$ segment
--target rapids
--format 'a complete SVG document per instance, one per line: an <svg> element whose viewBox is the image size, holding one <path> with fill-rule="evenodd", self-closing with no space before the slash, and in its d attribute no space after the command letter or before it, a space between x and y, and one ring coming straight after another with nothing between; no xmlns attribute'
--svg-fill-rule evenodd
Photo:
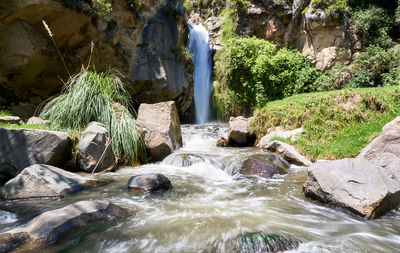
<svg viewBox="0 0 400 253"><path fill-rule="evenodd" d="M57 201L49 200L13 203L0 202L0 233L24 223L44 211L62 207L80 200L93 199L106 199L128 210L131 216L120 223L103 224L83 229L70 234L54 245L46 247L42 252L113 252L117 253L128 252L231 252L227 246L230 240L243 233L252 232L278 233L301 241L300 247L292 252L398 252L400 248L400 211L396 210L381 218L372 222L304 198L302 194L302 186L306 179L306 169L299 167L292 167L287 175L280 175L270 179L244 177L237 174L240 162L250 155L263 152L252 148L218 148L215 144L219 137L226 136L227 125L209 124L207 125L182 125L184 146L159 163L146 165L135 168L129 167L122 168L113 173L104 174L100 177L111 182L107 185L84 191ZM175 187L169 192L157 195L137 196L128 191L127 184L129 177L143 173L162 173L168 177ZM191 159L182 167L182 157Z"/></svg>

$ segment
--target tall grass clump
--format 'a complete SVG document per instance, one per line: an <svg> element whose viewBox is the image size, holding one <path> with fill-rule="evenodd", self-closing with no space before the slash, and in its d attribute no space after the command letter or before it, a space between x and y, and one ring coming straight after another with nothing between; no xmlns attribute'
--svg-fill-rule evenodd
<svg viewBox="0 0 400 253"><path fill-rule="evenodd" d="M52 98L43 107L40 114L41 117L49 120L56 128L64 130L82 130L92 121L97 121L104 124L107 128L114 152L120 159L131 164L138 163L144 156L143 147L135 122L134 116L129 112L133 110L130 102L128 93L123 83L116 72L110 69L102 73L97 73L94 69L91 71L87 69L83 68L80 72L72 76L66 84L66 86L59 96Z"/></svg>

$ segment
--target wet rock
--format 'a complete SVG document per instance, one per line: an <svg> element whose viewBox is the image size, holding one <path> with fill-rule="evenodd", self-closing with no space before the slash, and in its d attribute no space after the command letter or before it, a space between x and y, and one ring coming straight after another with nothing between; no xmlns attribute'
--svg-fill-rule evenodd
<svg viewBox="0 0 400 253"><path fill-rule="evenodd" d="M163 160L163 163L181 167L188 167L196 163L203 162L207 161L206 160L204 157L198 154L192 153L184 153L182 154L172 154Z"/></svg>
<svg viewBox="0 0 400 253"><path fill-rule="evenodd" d="M95 180L87 177L80 176L74 173L68 172L53 166L41 164L37 164L26 168L17 176L6 183L0 190L0 197L6 200L31 199L44 198L60 198L64 197L68 194L85 188L95 183Z"/></svg>
<svg viewBox="0 0 400 253"><path fill-rule="evenodd" d="M24 169L34 164L45 164L57 166L62 166L64 162L71 158L72 152L72 142L69 136L65 133L61 132L40 130L28 129L0 129L0 175L7 178L11 178L15 176Z"/></svg>
<svg viewBox="0 0 400 253"><path fill-rule="evenodd" d="M169 190L173 187L169 179L165 176L161 174L145 174L143 175L139 175L131 177L128 182L128 188L133 192L138 194L147 193L161 192Z"/></svg>
<svg viewBox="0 0 400 253"><path fill-rule="evenodd" d="M19 125L23 124L23 122L20 117L16 116L1 116L0 119L0 123L12 124L16 124Z"/></svg>
<svg viewBox="0 0 400 253"><path fill-rule="evenodd" d="M176 103L172 101L153 104L141 104L139 108L137 122L138 125L142 126L145 133L145 146L152 161L160 161L170 154L175 149L182 147L182 139L180 122L178 113L175 104Z"/></svg>
<svg viewBox="0 0 400 253"><path fill-rule="evenodd" d="M300 243L299 241L285 237L285 236L278 234L251 233L245 233L247 234L240 235L237 239L235 252L242 253L259 253L280 252L295 249L299 247Z"/></svg>
<svg viewBox="0 0 400 253"><path fill-rule="evenodd" d="M96 222L100 222L114 220L127 215L126 211L118 206L106 201L94 200L96 201L81 201L63 208L45 212L35 218L26 224L6 232L0 235L0 251L3 252L11 251L17 249L23 251L31 251L39 246L44 245L50 242L52 243L56 242L58 238L67 233L71 230L77 228L83 228Z"/></svg>
<svg viewBox="0 0 400 253"><path fill-rule="evenodd" d="M309 166L313 163L312 162L302 155L292 146L288 144L278 141L274 141L270 142L265 145L261 145L257 146L259 147L266 150L270 152L277 153L282 156L285 160L292 164L294 164L300 166Z"/></svg>
<svg viewBox="0 0 400 253"><path fill-rule="evenodd" d="M344 208L369 219L374 219L386 213L400 204L400 181L396 180L388 171L381 167L374 164L363 158L347 159L332 161L319 162L310 166L308 170L308 178L303 188L303 194L307 197Z"/></svg>
<svg viewBox="0 0 400 253"><path fill-rule="evenodd" d="M235 118L231 117L228 123L228 136L229 144L232 146L253 146L255 141L255 134L250 130L249 123L250 123L249 119L240 116Z"/></svg>
<svg viewBox="0 0 400 253"><path fill-rule="evenodd" d="M96 172L102 171L107 169L112 170L115 165L115 157L110 144L109 146L109 139L107 130L105 125L97 122L91 122L86 129L81 138L79 142L78 159L80 168L84 171L91 172L95 169Z"/></svg>
<svg viewBox="0 0 400 253"><path fill-rule="evenodd" d="M32 117L28 119L27 124L30 125L49 125L50 123L50 121L48 120L44 120L38 117Z"/></svg>
<svg viewBox="0 0 400 253"><path fill-rule="evenodd" d="M229 145L229 141L222 137L222 138L218 140L216 145L218 146L216 147L228 147Z"/></svg>
<svg viewBox="0 0 400 253"><path fill-rule="evenodd" d="M400 117L398 117L391 122L390 122L383 127L381 134L377 137L365 148L363 150L358 157L366 159L386 169L395 177L400 181Z"/></svg>
<svg viewBox="0 0 400 253"><path fill-rule="evenodd" d="M270 154L265 156L254 156L249 158L242 162L241 167L239 173L243 175L256 175L265 178L270 178L276 174L283 174L287 173L287 170L291 165L288 163L278 155Z"/></svg>

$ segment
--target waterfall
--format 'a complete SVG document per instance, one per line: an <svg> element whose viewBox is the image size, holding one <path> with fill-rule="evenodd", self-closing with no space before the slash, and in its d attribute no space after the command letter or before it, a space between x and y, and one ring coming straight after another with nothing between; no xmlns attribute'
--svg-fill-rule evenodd
<svg viewBox="0 0 400 253"><path fill-rule="evenodd" d="M194 95L195 115L195 119L197 124L202 124L208 122L210 115L210 99L212 90L211 81L211 56L208 41L209 43L209 34L207 30L201 25L197 25L189 24L190 32L189 49L193 59L194 65Z"/></svg>

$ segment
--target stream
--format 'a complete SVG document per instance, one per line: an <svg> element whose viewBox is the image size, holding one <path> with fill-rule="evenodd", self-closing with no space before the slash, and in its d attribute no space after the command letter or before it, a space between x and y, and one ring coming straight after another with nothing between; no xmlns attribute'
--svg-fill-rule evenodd
<svg viewBox="0 0 400 253"><path fill-rule="evenodd" d="M245 177L238 174L240 163L250 155L266 153L253 148L216 148L216 141L222 136L227 137L227 125L207 124L205 125L182 125L182 131L184 146L159 163L146 165L134 168L130 167L122 168L113 173L102 174L101 178L110 182L109 184L86 190L56 201L47 200L11 203L0 202L0 233L25 223L42 212L62 207L81 200L94 199L106 199L128 210L131 216L116 223L103 223L72 232L53 245L45 248L40 252L163 252L231 252L228 245L231 239L248 232L278 233L301 241L300 247L289 252L398 252L400 248L400 211L396 210L375 221L367 220L323 205L303 197L302 186L306 180L306 168L292 166L288 174L275 176L271 180L258 177ZM131 176L144 173L162 173L170 179L174 187L171 191L162 194L138 196L128 191L127 182Z"/></svg>

